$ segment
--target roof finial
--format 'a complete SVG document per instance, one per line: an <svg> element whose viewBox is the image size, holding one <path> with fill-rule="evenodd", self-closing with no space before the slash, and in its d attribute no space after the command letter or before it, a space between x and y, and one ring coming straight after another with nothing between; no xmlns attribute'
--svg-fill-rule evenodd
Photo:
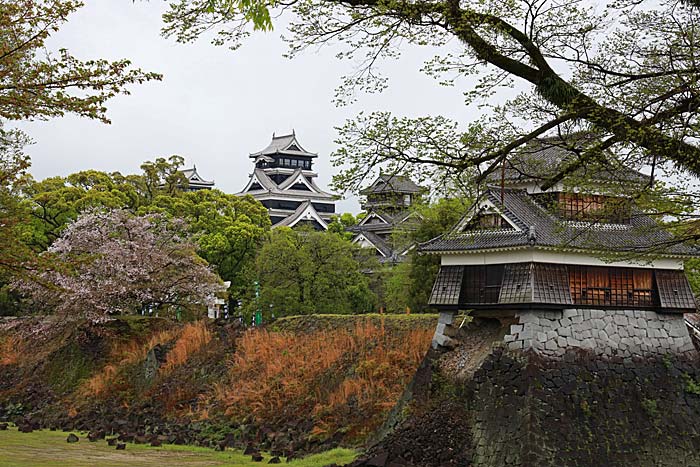
<svg viewBox="0 0 700 467"><path fill-rule="evenodd" d="M275 136L275 132L273 131L272 139L273 138L274 140Z"/></svg>
<svg viewBox="0 0 700 467"><path fill-rule="evenodd" d="M535 228L534 224L529 227L528 234L528 241L530 245L535 245L537 241L537 237Z"/></svg>
<svg viewBox="0 0 700 467"><path fill-rule="evenodd" d="M193 170L196 171L196 164L193 163Z"/></svg>
<svg viewBox="0 0 700 467"><path fill-rule="evenodd" d="M295 136L295 130L293 127L292 131L292 135Z"/></svg>

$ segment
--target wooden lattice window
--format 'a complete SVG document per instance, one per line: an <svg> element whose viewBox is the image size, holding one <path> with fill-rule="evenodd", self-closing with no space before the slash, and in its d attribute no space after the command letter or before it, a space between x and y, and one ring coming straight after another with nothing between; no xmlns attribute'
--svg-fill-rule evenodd
<svg viewBox="0 0 700 467"><path fill-rule="evenodd" d="M631 216L631 206L629 200L622 198L600 195L596 195L576 193L559 193L557 206L560 214L563 218L570 220L589 221L611 223L629 223Z"/></svg>
<svg viewBox="0 0 700 467"><path fill-rule="evenodd" d="M657 305L658 299L654 286L653 271L645 269L584 266L569 266L569 285L574 304L589 305L633 307L649 307Z"/></svg>

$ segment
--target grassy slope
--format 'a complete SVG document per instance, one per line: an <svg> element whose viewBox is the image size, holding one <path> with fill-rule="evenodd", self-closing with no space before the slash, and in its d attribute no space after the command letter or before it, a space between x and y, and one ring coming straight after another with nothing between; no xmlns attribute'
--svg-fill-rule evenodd
<svg viewBox="0 0 700 467"><path fill-rule="evenodd" d="M30 433L21 433L12 428L6 431L0 431L0 466L7 467L62 467L67 466L76 467L100 465L101 467L140 466L144 467L169 465L188 466L232 466L245 467L262 465L251 461L251 456L245 456L239 451L216 452L210 449L185 446L165 445L159 448L128 443L125 451L118 451L113 447L108 446L104 440L92 443L79 434L81 441L73 444L66 443L67 432L37 431ZM292 467L319 467L333 463L342 464L350 462L356 455L355 451L347 449L336 449L283 464ZM270 455L264 455L264 465L270 459Z"/></svg>

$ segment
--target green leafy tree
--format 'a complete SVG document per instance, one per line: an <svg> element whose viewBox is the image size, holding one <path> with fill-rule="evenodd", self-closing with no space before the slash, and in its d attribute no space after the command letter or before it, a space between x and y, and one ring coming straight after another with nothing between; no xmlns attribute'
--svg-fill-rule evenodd
<svg viewBox="0 0 700 467"><path fill-rule="evenodd" d="M100 59L83 61L75 58L65 48L53 53L46 42L67 21L69 16L82 6L82 2L69 0L17 0L0 2L0 103L0 120L43 119L62 116L69 113L109 123L105 106L108 100L119 94L128 94L128 86L153 80L161 80L161 75L132 68L128 60L111 61Z"/></svg>
<svg viewBox="0 0 700 467"><path fill-rule="evenodd" d="M339 216L333 216L330 223L328 225L328 231L339 235L348 240L352 238L353 234L346 229L357 225L361 219L356 218L352 213L344 213Z"/></svg>
<svg viewBox="0 0 700 467"><path fill-rule="evenodd" d="M10 274L15 274L27 271L33 266L29 263L33 256L31 251L22 240L26 234L25 224L29 214L22 206L18 192L25 183L25 173L30 161L23 151L26 140L26 136L16 131L5 131L0 128L0 285L4 282Z"/></svg>
<svg viewBox="0 0 700 467"><path fill-rule="evenodd" d="M252 288L253 277L250 273L250 266L270 229L270 223L268 211L261 203L249 196L239 197L213 189L181 193L175 196L163 194L156 197L151 205L143 209L147 211L158 211L186 220L197 244L198 254L208 261L223 279L232 282L231 295L234 299L244 294L244 290Z"/></svg>
<svg viewBox="0 0 700 467"><path fill-rule="evenodd" d="M76 219L81 212L93 207L135 210L144 202L134 186L128 183L123 183L123 177L93 170L89 170L63 177L51 177L41 181L28 180L23 191L25 199L24 203L32 217L32 236L29 242L34 249L41 251L49 247L60 235L65 226Z"/></svg>
<svg viewBox="0 0 700 467"><path fill-rule="evenodd" d="M141 190L142 194L147 200L151 200L160 194L173 195L187 186L187 180L181 170L185 159L177 155L172 155L168 159L162 158L158 158L154 161L147 161L141 165L143 175L138 186Z"/></svg>
<svg viewBox="0 0 700 467"><path fill-rule="evenodd" d="M51 177L38 182L28 177L21 189L25 205L32 217L32 234L30 245L38 251L45 250L56 240L67 224L75 220L81 212L94 207L113 209L124 209L135 213L140 210L145 211L158 199L183 195L187 182L180 169L185 161L179 156L172 156L167 159L160 158L142 163L142 174L123 175L118 172L109 173L93 170L80 171L65 177Z"/></svg>
<svg viewBox="0 0 700 467"><path fill-rule="evenodd" d="M260 296L257 303L250 305L268 311L270 303L276 316L313 313L353 313L370 311L374 306L374 297L368 286L368 280L362 273L359 264L354 256L356 248L348 241L332 233L290 229L282 227L273 230L269 241L263 245L256 259L256 273L260 286Z"/></svg>

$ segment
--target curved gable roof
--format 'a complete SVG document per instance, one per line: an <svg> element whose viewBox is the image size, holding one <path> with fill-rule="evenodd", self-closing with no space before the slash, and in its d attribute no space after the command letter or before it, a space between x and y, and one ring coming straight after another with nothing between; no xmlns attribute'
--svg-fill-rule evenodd
<svg viewBox="0 0 700 467"><path fill-rule="evenodd" d="M498 170L488 175L487 180L492 183L499 183L502 177L507 184L545 180L557 173L579 157L579 153L595 141L592 136L585 134L570 135L566 140L559 137L539 138L535 139L507 158L504 172ZM606 151L605 164L598 161L589 164L575 171L572 176L604 182L643 183L649 182L650 177L619 162L612 152Z"/></svg>
<svg viewBox="0 0 700 467"><path fill-rule="evenodd" d="M316 158L317 154L306 151L299 143L294 132L292 134L277 136L273 134L272 139L268 146L262 150L254 153L251 153L249 157L254 158L265 155L282 154L301 156Z"/></svg>
<svg viewBox="0 0 700 467"><path fill-rule="evenodd" d="M503 200L502 213L522 229L477 230L465 232L460 231L461 221L452 232L424 243L420 245L420 250L434 253L518 248L528 246L572 249L584 251L669 256L698 256L697 250L685 244L674 242L674 237L653 219L638 210L634 212L629 225L566 221L558 218L537 203L524 189L503 189ZM493 205L501 205L501 189L497 187L489 187L485 195Z"/></svg>
<svg viewBox="0 0 700 467"><path fill-rule="evenodd" d="M365 195L371 194L392 192L397 193L418 193L425 190L424 189L412 181L409 177L395 174L380 174L378 178L368 187L360 191L360 194Z"/></svg>

